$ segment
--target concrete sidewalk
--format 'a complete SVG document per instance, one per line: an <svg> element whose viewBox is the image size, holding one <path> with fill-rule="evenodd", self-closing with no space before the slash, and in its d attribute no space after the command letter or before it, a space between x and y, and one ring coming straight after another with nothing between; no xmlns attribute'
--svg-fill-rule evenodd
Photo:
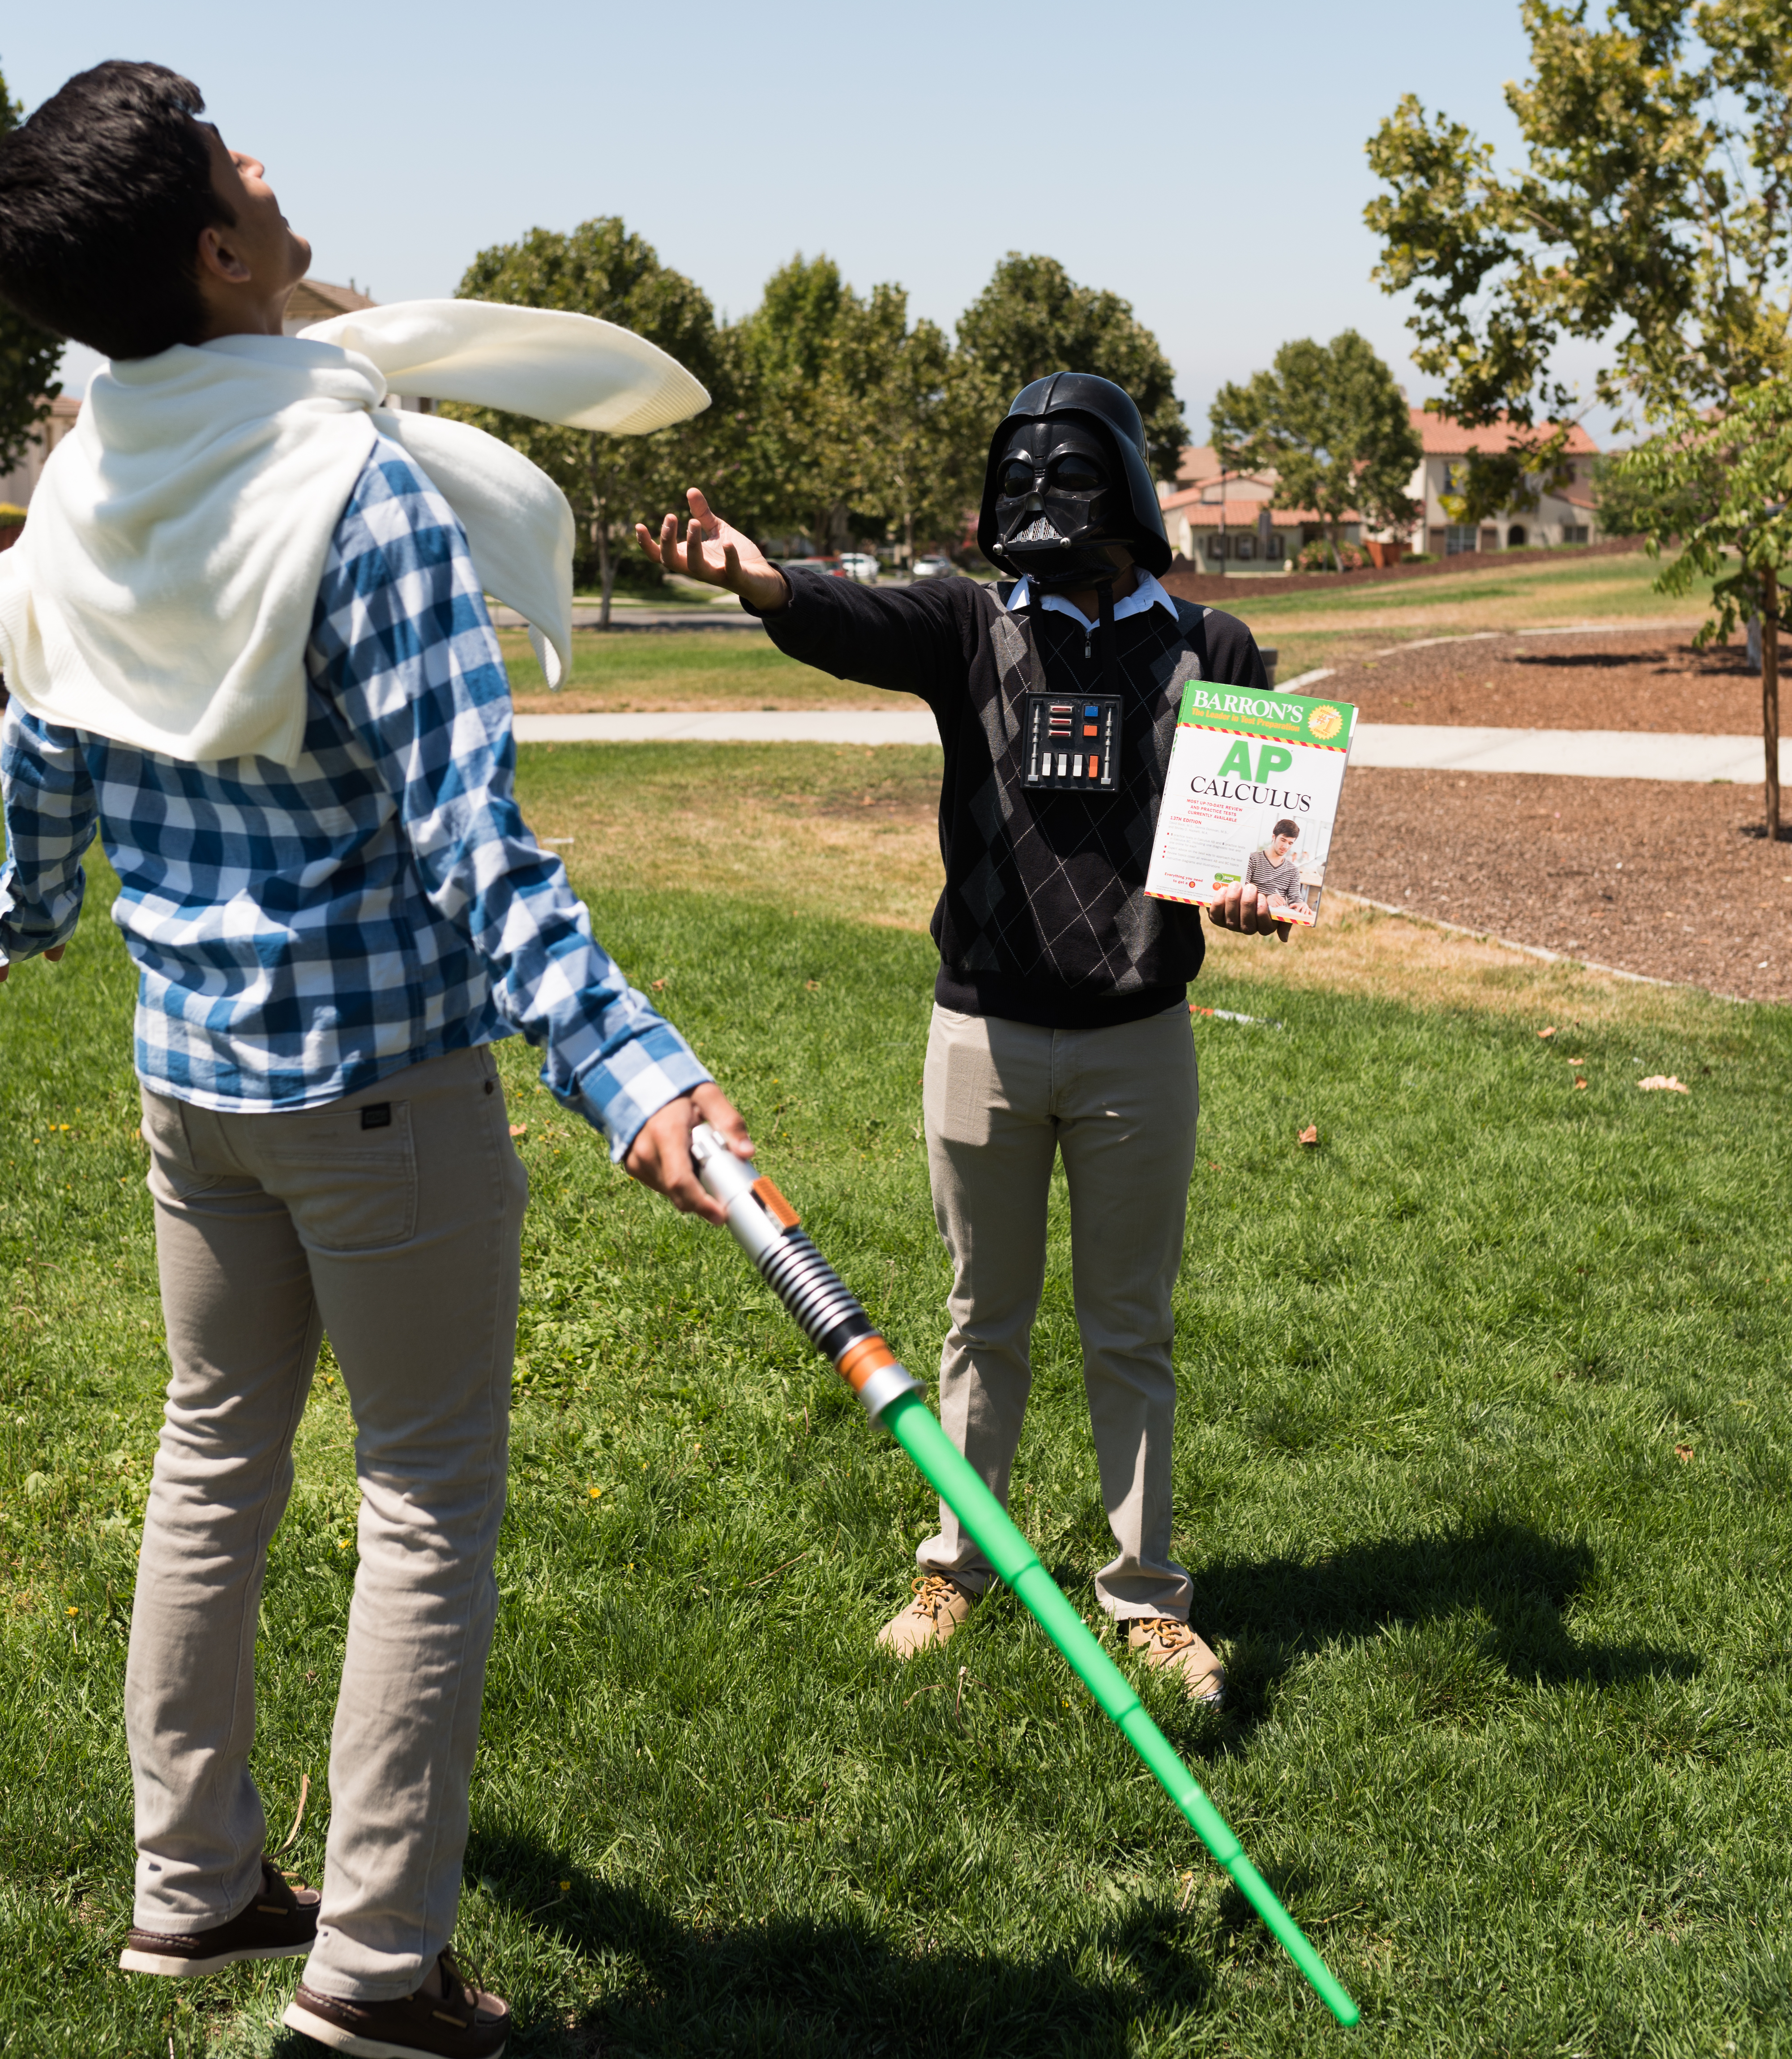
<svg viewBox="0 0 1792 2059"><path fill-rule="evenodd" d="M1762 777L1763 747L1758 737L1637 732L1529 730L1360 723L1352 749L1352 764L1378 768L1758 783ZM923 709L890 710L724 711L623 714L523 715L515 719L519 743L689 741L848 745L938 746L933 717ZM1792 739L1781 744L1782 778L1792 785Z"/></svg>

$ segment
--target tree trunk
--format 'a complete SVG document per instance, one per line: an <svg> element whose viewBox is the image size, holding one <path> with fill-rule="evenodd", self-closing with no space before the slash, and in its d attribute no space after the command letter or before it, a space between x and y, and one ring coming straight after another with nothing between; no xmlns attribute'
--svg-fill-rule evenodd
<svg viewBox="0 0 1792 2059"><path fill-rule="evenodd" d="M1776 573L1770 568L1763 573L1762 614L1762 667L1766 834L1770 842L1778 840L1780 811L1778 676L1778 629L1780 607Z"/></svg>
<svg viewBox="0 0 1792 2059"><path fill-rule="evenodd" d="M610 547L607 521L599 520L597 529L597 543L601 587L599 628L607 631L611 626L611 604L615 575L615 562Z"/></svg>
<svg viewBox="0 0 1792 2059"><path fill-rule="evenodd" d="M588 472L591 492L591 536L597 553L600 579L600 609L599 629L607 631L611 625L611 599L615 579L615 568L611 553L607 524L607 504L600 467L599 441L594 434L589 442Z"/></svg>
<svg viewBox="0 0 1792 2059"><path fill-rule="evenodd" d="M904 539L906 567L912 580L914 560L914 519L912 508L905 510L903 521Z"/></svg>

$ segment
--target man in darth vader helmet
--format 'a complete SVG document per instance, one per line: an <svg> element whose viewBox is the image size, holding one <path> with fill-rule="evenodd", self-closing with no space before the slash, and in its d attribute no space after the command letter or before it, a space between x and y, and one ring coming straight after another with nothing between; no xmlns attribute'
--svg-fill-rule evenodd
<svg viewBox="0 0 1792 2059"><path fill-rule="evenodd" d="M1190 1624L1191 1578L1170 1556L1174 1384L1171 1293L1181 1256L1196 1140L1198 1085L1185 997L1205 947L1200 910L1147 898L1144 884L1184 682L1192 678L1268 690L1255 643L1236 619L1173 598L1158 581L1171 559L1137 407L1121 388L1092 374L1061 371L1026 386L993 436L977 535L985 556L1009 578L992 586L969 577L870 587L773 565L692 489L685 537L675 515L639 538L657 563L735 591L784 652L841 677L922 697L934 714L945 754L939 825L946 880L930 926L940 953L922 1089L935 1217L954 1266L939 1396L945 1428L996 1494L1006 1499L1031 1380L1029 1340L1043 1287L1049 1177L1061 1153L1071 1209L1073 1285L1103 1501L1117 1551L1094 1575L1097 1599L1148 1663L1173 1668L1194 1699L1217 1702L1225 1690L1221 1659ZM878 1642L902 1658L950 1637L995 1575L944 1505L938 1531L921 1545L913 1598L882 1629ZM1288 934L1255 884L1228 889L1209 918L1244 934Z"/></svg>

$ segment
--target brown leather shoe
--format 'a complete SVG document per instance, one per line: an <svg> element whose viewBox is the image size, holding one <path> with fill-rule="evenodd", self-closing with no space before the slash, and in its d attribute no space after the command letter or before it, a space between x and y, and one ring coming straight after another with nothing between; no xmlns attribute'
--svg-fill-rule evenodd
<svg viewBox="0 0 1792 2059"><path fill-rule="evenodd" d="M946 1575L930 1574L913 1581L914 1598L878 1631L877 1644L905 1662L918 1651L946 1642L970 1613L979 1596Z"/></svg>
<svg viewBox="0 0 1792 2059"><path fill-rule="evenodd" d="M407 1997L382 2001L360 2001L323 1995L301 1982L284 2014L283 2023L336 2051L356 2055L358 2059L495 2059L504 2051L511 2025L508 2005L468 1980L447 1949L438 1956L444 1993L434 1993L428 1984Z"/></svg>
<svg viewBox="0 0 1792 2059"><path fill-rule="evenodd" d="M1170 1670L1179 1675L1191 1699L1205 1702L1217 1708L1224 1703L1225 1675L1217 1655L1186 1623L1162 1617L1134 1620L1129 1625L1128 1640L1130 1648L1145 1651L1147 1665Z"/></svg>
<svg viewBox="0 0 1792 2059"><path fill-rule="evenodd" d="M290 1886L269 1860L261 1859L262 1886L246 1910L224 1924L190 1933L168 1933L131 1928L118 1963L123 1970L176 1977L191 1977L211 1973L241 1961L306 1956L315 1941L320 1895L301 1882Z"/></svg>

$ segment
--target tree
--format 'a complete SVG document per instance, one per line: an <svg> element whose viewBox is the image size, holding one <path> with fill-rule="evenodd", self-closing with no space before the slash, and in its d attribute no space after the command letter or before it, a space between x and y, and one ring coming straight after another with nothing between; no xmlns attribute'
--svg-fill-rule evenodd
<svg viewBox="0 0 1792 2059"><path fill-rule="evenodd" d="M21 461L38 427L49 417L50 401L62 390L54 376L64 348L63 341L30 323L0 300L0 473L9 472ZM8 95L3 76L0 74L0 136L16 127L22 112Z"/></svg>
<svg viewBox="0 0 1792 2059"><path fill-rule="evenodd" d="M853 434L840 404L835 362L842 322L858 305L834 261L822 254L810 261L798 253L767 281L759 306L727 333L727 344L743 416L738 484L728 504L735 525L760 536L803 532L819 550L830 548L843 526L856 465Z"/></svg>
<svg viewBox="0 0 1792 2059"><path fill-rule="evenodd" d="M1210 427L1221 465L1229 469L1276 472L1272 506L1313 509L1328 522L1335 565L1339 528L1348 511L1355 508L1375 526L1398 528L1412 521L1415 509L1406 490L1423 452L1407 403L1388 368L1364 338L1348 329L1324 345L1307 339L1284 344L1276 353L1272 370L1257 372L1248 384L1222 386L1210 408Z"/></svg>
<svg viewBox="0 0 1792 2059"><path fill-rule="evenodd" d="M1628 456L1623 468L1641 506L1657 524L1649 548L1658 556L1666 539L1660 525L1679 511L1707 511L1680 533L1682 548L1656 583L1662 591L1684 595L1700 576L1713 579L1710 610L1694 639L1700 646L1727 639L1739 619L1753 615L1761 622L1766 824L1769 839L1780 837L1778 630L1786 624L1786 574L1792 559L1792 378L1760 384L1719 411L1682 406L1655 436Z"/></svg>
<svg viewBox="0 0 1792 2059"><path fill-rule="evenodd" d="M830 441L851 456L849 493L853 509L878 518L901 536L906 562L914 561L916 540L957 541L977 488L966 465L967 435L962 383L954 379L950 342L938 325L924 320L908 327L906 292L899 285L879 285L866 301L850 304L838 326L822 391L823 406L839 412ZM980 479L983 452L975 452L976 477Z"/></svg>
<svg viewBox="0 0 1792 2059"><path fill-rule="evenodd" d="M1463 520L1475 520L1512 500L1527 478L1558 470L1575 397L1551 370L1555 352L1568 338L1606 346L1610 356L1594 382L1599 401L1658 417L1700 401L1720 406L1786 368L1788 240L1792 240L1792 14L1785 0L1615 0L1595 27L1585 7L1524 0L1533 76L1506 91L1527 149L1523 171L1498 173L1491 145L1408 95L1368 144L1369 162L1390 190L1369 204L1364 218L1383 241L1376 276L1387 291L1412 293L1417 364L1444 382L1447 411L1471 426L1507 416L1521 430L1506 453L1471 458L1462 479Z"/></svg>
<svg viewBox="0 0 1792 2059"><path fill-rule="evenodd" d="M642 336L675 357L723 400L723 427L707 439L713 445L726 444L731 416L712 309L707 298L687 277L662 265L652 247L615 217L584 221L567 235L536 228L517 243L480 252L460 282L459 297L573 311L607 320ZM527 455L561 486L587 537L601 588L600 625L607 628L617 568L616 544L639 519L655 523L695 474L707 417L642 436L619 437L552 425L497 411L456 405L444 411L492 431Z"/></svg>
<svg viewBox="0 0 1792 2059"><path fill-rule="evenodd" d="M1174 391L1174 372L1153 334L1137 320L1129 303L1113 293L1076 285L1053 258L1010 252L998 265L988 286L959 319L957 333L965 392L958 407L965 420L982 421L975 468L980 476L988 437L1016 393L1029 381L1061 368L1093 372L1116 382L1131 395L1144 418L1150 463L1157 476L1173 479L1189 434Z"/></svg>

